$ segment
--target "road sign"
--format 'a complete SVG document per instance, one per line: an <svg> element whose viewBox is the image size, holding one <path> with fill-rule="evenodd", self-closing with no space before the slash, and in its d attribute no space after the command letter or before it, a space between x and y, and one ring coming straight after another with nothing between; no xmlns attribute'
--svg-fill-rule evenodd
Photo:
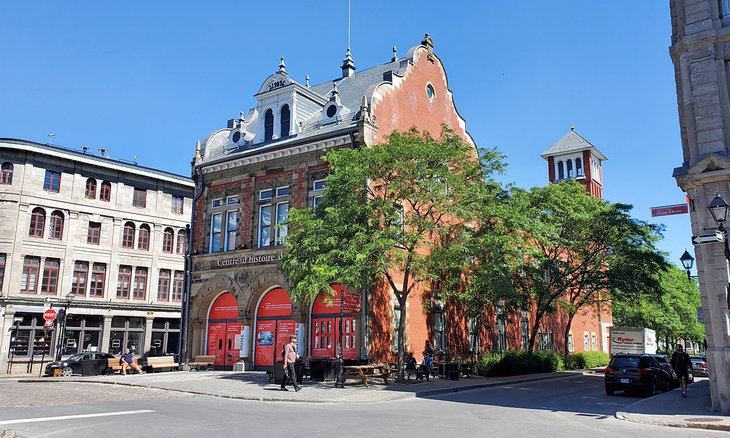
<svg viewBox="0 0 730 438"><path fill-rule="evenodd" d="M43 313L43 317L45 321L51 322L55 320L57 315L57 311L51 308L47 310Z"/></svg>
<svg viewBox="0 0 730 438"><path fill-rule="evenodd" d="M652 217L669 215L684 214L688 213L689 209L687 204L677 204L673 205L654 207L651 208Z"/></svg>
<svg viewBox="0 0 730 438"><path fill-rule="evenodd" d="M724 242L724 236L722 232L718 231L714 231L713 233L696 236L693 236L692 240L694 244L710 243L719 242Z"/></svg>

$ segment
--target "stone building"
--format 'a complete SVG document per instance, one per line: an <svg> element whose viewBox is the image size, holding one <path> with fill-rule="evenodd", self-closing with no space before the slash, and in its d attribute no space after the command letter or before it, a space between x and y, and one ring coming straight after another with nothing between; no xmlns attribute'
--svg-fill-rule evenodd
<svg viewBox="0 0 730 438"><path fill-rule="evenodd" d="M730 61L730 0L670 0L672 35L670 53L674 66L683 157L682 166L674 169L674 176L679 186L691 200L690 218L693 236L701 235L719 227L707 208L719 194L724 201L730 199ZM724 243L706 243L695 245L695 250L707 344L706 354L709 364L712 408L730 414L730 331L728 257L727 235Z"/></svg>
<svg viewBox="0 0 730 438"><path fill-rule="evenodd" d="M285 276L278 266L287 232L286 221L289 209L315 207L322 196L328 169L320 157L329 149L374 146L395 129L406 131L413 126L438 136L444 123L473 145L448 86L446 71L428 35L401 59L394 53L389 62L356 72L349 49L336 79L310 86L308 76L302 84L288 75L283 58L276 72L264 80L254 95L257 106L209 135L196 148L192 171L196 186L193 216L188 358L198 354L216 354L218 366L233 366L237 361L261 370L274 366L281 345L291 333L298 335L301 356L335 358L340 310L338 301L327 304L321 295L311 303L291 301ZM488 315L490 333L464 318L458 303L444 303L433 297L427 314L420 291L410 294L406 309L400 309L389 289L375 283L368 291L347 290L343 321L343 357L350 360L388 361L393 359L398 312L407 312L407 347L419 357L426 338L432 341L436 348L457 356L490 349L522 348L526 341L527 315ZM602 343L595 317L589 316L590 323L574 323L588 349L599 349ZM539 337L540 346L547 349L562 345L562 329L553 330L548 323ZM576 351L583 351L583 341L576 343ZM344 286L334 283L333 288L338 291Z"/></svg>
<svg viewBox="0 0 730 438"><path fill-rule="evenodd" d="M180 308L182 299L187 227L192 209L193 182L188 178L109 158L104 150L95 155L86 148L74 150L15 139L0 139L0 363L3 372L37 372L40 360L83 352L109 352L117 355L124 347L130 347L137 355L177 353L180 333ZM44 328L43 313L48 307L57 311L57 319Z"/></svg>

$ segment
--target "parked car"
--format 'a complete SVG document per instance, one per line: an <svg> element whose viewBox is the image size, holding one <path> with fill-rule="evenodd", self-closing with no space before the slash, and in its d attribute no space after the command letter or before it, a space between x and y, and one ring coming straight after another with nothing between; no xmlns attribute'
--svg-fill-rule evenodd
<svg viewBox="0 0 730 438"><path fill-rule="evenodd" d="M692 365L692 373L697 376L709 377L709 366L706 357L691 357Z"/></svg>
<svg viewBox="0 0 730 438"><path fill-rule="evenodd" d="M108 358L113 358L113 355L106 353L95 353L87 352L73 355L66 359L60 361L52 362L46 365L45 372L45 376L53 375L55 369L61 369L61 376L68 377L74 374L91 375L106 374L107 370Z"/></svg>
<svg viewBox="0 0 730 438"><path fill-rule="evenodd" d="M604 378L605 390L608 395L613 395L617 390L630 391L640 391L652 396L659 390L665 392L671 389L672 381L671 374L650 354L619 354L612 357L608 366L604 371Z"/></svg>
<svg viewBox="0 0 730 438"><path fill-rule="evenodd" d="M651 356L655 358L659 364L667 373L670 377L670 387L673 388L679 387L679 380L675 371L672 367L670 359L668 355L662 354L652 354Z"/></svg>

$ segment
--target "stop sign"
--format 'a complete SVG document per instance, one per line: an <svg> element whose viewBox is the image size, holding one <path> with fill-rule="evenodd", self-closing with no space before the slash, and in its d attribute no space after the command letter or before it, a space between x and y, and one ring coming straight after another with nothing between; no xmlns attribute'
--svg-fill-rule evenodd
<svg viewBox="0 0 730 438"><path fill-rule="evenodd" d="M51 322L55 320L57 315L57 311L51 308L45 311L44 310L43 317L45 321Z"/></svg>

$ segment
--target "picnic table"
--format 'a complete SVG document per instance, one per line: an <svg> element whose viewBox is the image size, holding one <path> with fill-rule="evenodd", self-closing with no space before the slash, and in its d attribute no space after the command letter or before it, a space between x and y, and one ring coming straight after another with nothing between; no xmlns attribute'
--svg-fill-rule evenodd
<svg viewBox="0 0 730 438"><path fill-rule="evenodd" d="M345 366L343 375L344 375L345 380L350 379L357 379L361 381L365 387L368 387L368 378L381 378L387 386L388 382L389 374L389 366L386 364L371 364L369 365L359 365Z"/></svg>

